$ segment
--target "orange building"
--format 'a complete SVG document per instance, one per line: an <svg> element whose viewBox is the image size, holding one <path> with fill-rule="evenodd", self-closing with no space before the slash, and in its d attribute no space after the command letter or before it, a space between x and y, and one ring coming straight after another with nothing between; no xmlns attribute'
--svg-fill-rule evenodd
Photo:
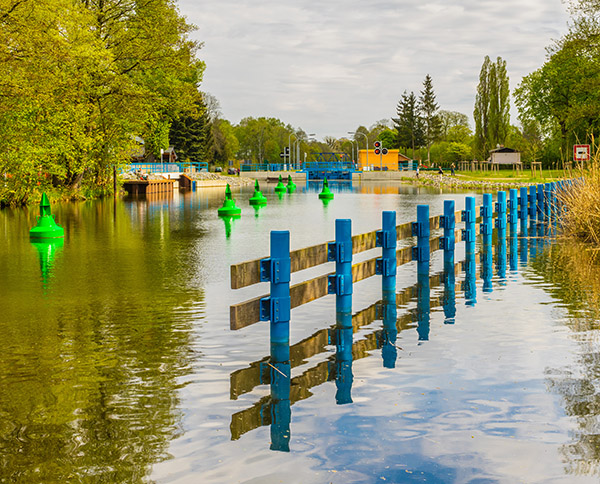
<svg viewBox="0 0 600 484"><path fill-rule="evenodd" d="M368 150L368 163L367 160L367 150L361 149L363 150L359 150L358 159L358 169L365 171L381 170L384 171L397 171L400 163L410 161L411 159L403 154L397 149L389 149L387 155L376 155L372 149Z"/></svg>

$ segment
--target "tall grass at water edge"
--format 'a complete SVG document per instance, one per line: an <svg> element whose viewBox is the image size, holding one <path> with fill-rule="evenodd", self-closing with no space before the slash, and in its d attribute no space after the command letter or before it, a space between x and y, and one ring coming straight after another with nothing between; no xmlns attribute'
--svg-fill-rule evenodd
<svg viewBox="0 0 600 484"><path fill-rule="evenodd" d="M578 170L579 177L572 187L558 193L559 200L564 204L566 209L562 215L563 225L563 232L565 236L575 238L590 243L600 249L600 152L591 161L588 167Z"/></svg>

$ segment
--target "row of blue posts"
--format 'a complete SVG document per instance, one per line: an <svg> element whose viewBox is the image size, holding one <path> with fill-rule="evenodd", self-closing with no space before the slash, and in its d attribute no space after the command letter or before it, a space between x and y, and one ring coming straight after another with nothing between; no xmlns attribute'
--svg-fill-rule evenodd
<svg viewBox="0 0 600 484"><path fill-rule="evenodd" d="M484 194L480 214L481 219L480 232L482 237L481 266L482 292L492 292L493 263L492 240L494 226L497 234L497 261L496 272L501 282L506 278L507 224L510 231L510 270L516 272L518 263L518 249L523 264L527 263L528 233L538 236L529 246L529 256L534 257L549 233L549 223L558 214L555 183L510 190L508 202L505 191L499 191L494 207L491 194ZM291 410L290 405L290 361L289 328L291 308L290 292L290 231L271 231L270 242L271 257L260 261L261 281L270 281L270 295L260 301L260 319L270 322L271 450L289 451ZM352 321L352 239L350 219L338 219L335 223L335 241L328 244L328 261L335 261L335 274L328 276L328 293L336 295L336 325L332 336L336 347L335 379L337 404L351 403L353 326ZM394 369L397 357L396 254L397 246L396 211L383 211L382 216L382 229L376 233L376 246L382 248L382 256L376 260L376 274L382 275L382 294L381 317L383 324L381 341L383 366ZM418 205L417 210L417 221L412 223L412 234L418 239L411 256L417 263L417 330L419 342L429 340L430 304L430 226L429 205ZM454 324L456 315L455 296L455 201L445 200L443 214L439 219L439 228L443 230L439 248L443 250L443 307L446 324ZM474 197L466 197L465 208L461 213L461 219L465 224L461 237L465 244L464 277L463 288L466 306L476 305L476 267L475 250L477 217ZM517 247L517 227L519 219L521 223L521 245ZM494 209L497 215L493 227L492 222ZM566 188L561 182L557 189ZM527 224L528 215L530 220L529 231Z"/></svg>

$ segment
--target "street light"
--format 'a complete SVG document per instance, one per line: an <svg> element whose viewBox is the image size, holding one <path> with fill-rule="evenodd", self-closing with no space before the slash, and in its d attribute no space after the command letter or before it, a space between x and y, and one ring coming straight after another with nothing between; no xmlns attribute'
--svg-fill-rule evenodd
<svg viewBox="0 0 600 484"><path fill-rule="evenodd" d="M348 134L353 134L354 136L359 135L361 135L365 137L366 143L366 166L369 166L368 159L368 150L369 152L368 145L368 136L361 132L356 131L358 132L352 133L353 132L348 132ZM357 144L358 146L358 143Z"/></svg>
<svg viewBox="0 0 600 484"><path fill-rule="evenodd" d="M296 147L297 153L296 160L296 164L298 165L301 163L300 150L300 144L303 140L299 138L298 138L294 144L298 143L297 144ZM316 135L313 133L311 133L306 135L309 139L306 141L314 141L309 138ZM296 169L300 168L301 167L296 165Z"/></svg>
<svg viewBox="0 0 600 484"><path fill-rule="evenodd" d="M351 139L347 140L351 142L352 149L351 147L353 162L355 161L354 158L354 144L352 143L356 143L356 155L358 159L358 142L355 140Z"/></svg>
<svg viewBox="0 0 600 484"><path fill-rule="evenodd" d="M289 151L288 155L289 157L289 161L288 159L290 166L292 163L292 152L291 137L294 136L297 138L297 137L294 133L290 133L290 134L288 138L288 147ZM285 161L285 156L284 159Z"/></svg>

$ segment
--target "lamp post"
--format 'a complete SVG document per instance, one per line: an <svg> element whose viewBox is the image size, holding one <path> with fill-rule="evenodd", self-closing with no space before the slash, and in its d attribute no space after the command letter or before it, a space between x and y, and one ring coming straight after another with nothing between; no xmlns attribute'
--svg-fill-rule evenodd
<svg viewBox="0 0 600 484"><path fill-rule="evenodd" d="M369 166L368 159L368 138L366 134L356 131L358 132L352 133L353 132L348 132L348 134L352 134L355 136L357 135L361 135L365 137L366 145L366 166ZM358 147L358 143L357 141L357 145Z"/></svg>
<svg viewBox="0 0 600 484"><path fill-rule="evenodd" d="M355 140L349 139L349 140L351 143L352 149L351 147L352 155L352 161L354 165L355 160L354 159L354 143L356 143L356 155L358 159L358 142Z"/></svg>
<svg viewBox="0 0 600 484"><path fill-rule="evenodd" d="M294 133L290 133L290 134L288 138L288 144L289 154L288 152L289 159L288 161L291 167L292 161L292 150L291 137L294 136L297 138L297 137Z"/></svg>

